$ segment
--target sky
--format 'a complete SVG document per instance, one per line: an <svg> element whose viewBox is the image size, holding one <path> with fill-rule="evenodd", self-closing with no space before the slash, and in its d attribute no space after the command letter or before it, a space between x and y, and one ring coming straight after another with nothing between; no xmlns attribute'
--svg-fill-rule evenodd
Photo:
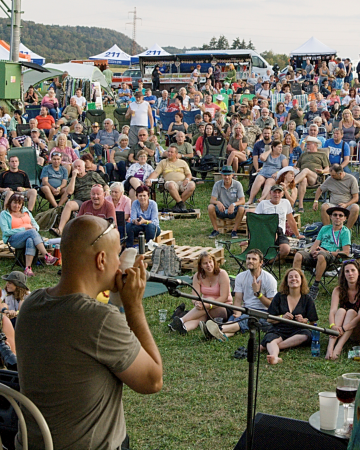
<svg viewBox="0 0 360 450"><path fill-rule="evenodd" d="M131 37L133 29L131 24L133 15L128 13L136 7L138 18L136 40L142 47L151 47L155 42L162 46L174 46L179 48L197 46L201 46L215 36L225 35L230 43L237 37L248 42L250 38L259 53L268 50L278 53L288 54L313 36L329 46L337 50L339 56L359 60L360 46L358 16L348 2L343 4L348 6L342 9L338 0L328 0L324 3L311 0L260 0L244 2L237 0L228 0L224 3L217 0L207 0L203 2L195 2L191 0L172 1L162 0L153 1L145 0L128 1L118 0L75 0L61 0L61 6L53 0L46 0L46 11L43 15L38 12L44 10L44 0L22 0L23 19L46 24L95 26L114 29ZM106 49L99 49L99 53Z"/></svg>

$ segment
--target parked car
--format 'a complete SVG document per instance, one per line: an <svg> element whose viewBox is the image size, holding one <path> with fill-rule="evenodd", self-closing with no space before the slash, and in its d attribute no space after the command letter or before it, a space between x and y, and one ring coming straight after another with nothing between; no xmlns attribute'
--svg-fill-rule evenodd
<svg viewBox="0 0 360 450"><path fill-rule="evenodd" d="M138 87L138 81L142 79L140 69L128 69L121 73L114 73L113 76L111 86L115 88L120 88L122 82L126 82L131 89L137 89Z"/></svg>

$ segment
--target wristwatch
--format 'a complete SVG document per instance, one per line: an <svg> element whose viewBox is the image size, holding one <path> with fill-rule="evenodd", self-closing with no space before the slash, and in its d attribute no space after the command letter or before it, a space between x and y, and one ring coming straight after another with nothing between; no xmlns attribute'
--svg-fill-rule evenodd
<svg viewBox="0 0 360 450"><path fill-rule="evenodd" d="M256 292L254 292L254 294L257 298L260 294L262 292L260 290Z"/></svg>

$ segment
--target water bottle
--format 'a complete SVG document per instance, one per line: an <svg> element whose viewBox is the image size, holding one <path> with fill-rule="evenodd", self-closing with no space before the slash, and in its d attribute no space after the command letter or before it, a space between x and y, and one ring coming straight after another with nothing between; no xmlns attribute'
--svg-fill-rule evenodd
<svg viewBox="0 0 360 450"><path fill-rule="evenodd" d="M313 329L312 334L311 353L313 357L319 357L320 355L320 332ZM316 322L313 326L317 326Z"/></svg>
<svg viewBox="0 0 360 450"><path fill-rule="evenodd" d="M143 232L140 232L138 236L139 248L139 253L140 255L145 254L145 236Z"/></svg>

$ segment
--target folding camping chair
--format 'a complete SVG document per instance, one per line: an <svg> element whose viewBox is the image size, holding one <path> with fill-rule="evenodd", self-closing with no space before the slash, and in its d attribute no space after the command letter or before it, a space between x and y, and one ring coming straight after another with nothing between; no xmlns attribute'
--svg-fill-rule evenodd
<svg viewBox="0 0 360 450"><path fill-rule="evenodd" d="M280 279L281 273L280 259L278 257L278 278L274 270L274 266L279 253L279 247L276 243L277 233L279 222L279 216L276 214L257 214L247 212L246 217L248 232L248 237L249 241L248 246L244 252L240 254L235 254L231 249L231 245L248 239L246 238L240 238L229 241L221 241L229 252L230 257L234 258L239 266L239 273L244 270L247 270L245 263L247 255L251 249L258 249L264 254L264 259L262 268L265 269L273 275L276 279Z"/></svg>
<svg viewBox="0 0 360 450"><path fill-rule="evenodd" d="M121 130L124 125L129 125L130 127L130 119L126 119L125 117L126 111L127 113L127 108L121 108L121 107L115 109L113 115L114 113L114 121L115 127L120 134L121 132Z"/></svg>
<svg viewBox="0 0 360 450"><path fill-rule="evenodd" d="M226 152L227 141L221 136L211 136L204 139L204 149L202 158L197 160L191 167L192 173L196 176L197 172L201 174L202 179L205 179L208 173L216 170L219 171L224 164L225 160L227 159L225 154ZM210 164L206 163L207 158ZM210 163L211 159L214 163Z"/></svg>
<svg viewBox="0 0 360 450"><path fill-rule="evenodd" d="M120 243L122 244L126 243L127 238L126 229L125 213L122 211L116 211L116 219L118 230L120 234Z"/></svg>
<svg viewBox="0 0 360 450"><path fill-rule="evenodd" d="M26 120L28 124L31 118L36 118L36 116L40 115L40 113L41 105L27 105L29 106L25 106L25 112L23 116Z"/></svg>
<svg viewBox="0 0 360 450"><path fill-rule="evenodd" d="M106 118L106 112L102 110L98 109L94 109L96 110L87 110L86 112L85 119L85 123L87 127L91 127L92 123L98 122L99 124L100 129L103 129L103 123Z"/></svg>

